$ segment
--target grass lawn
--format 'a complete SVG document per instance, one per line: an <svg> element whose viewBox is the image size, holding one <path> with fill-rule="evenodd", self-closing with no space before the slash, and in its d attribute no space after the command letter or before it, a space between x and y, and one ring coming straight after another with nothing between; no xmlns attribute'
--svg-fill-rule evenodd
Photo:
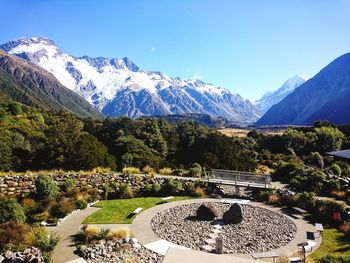
<svg viewBox="0 0 350 263"><path fill-rule="evenodd" d="M130 215L136 208L141 207L145 210L154 206L164 201L159 197L143 197L145 198L122 199L102 201L98 202L95 206L97 207L101 207L101 209L88 217L83 221L83 224L127 224L131 223L136 215ZM169 202L183 200L191 198L192 197L180 196L176 196L175 198L170 200Z"/></svg>
<svg viewBox="0 0 350 263"><path fill-rule="evenodd" d="M344 235L340 232L337 231L337 229L331 228L329 229L325 229L323 233L323 240L321 246L313 253L309 256L313 259L318 259L330 254L337 256L344 256L349 258L350 260L350 245L349 241L345 240Z"/></svg>

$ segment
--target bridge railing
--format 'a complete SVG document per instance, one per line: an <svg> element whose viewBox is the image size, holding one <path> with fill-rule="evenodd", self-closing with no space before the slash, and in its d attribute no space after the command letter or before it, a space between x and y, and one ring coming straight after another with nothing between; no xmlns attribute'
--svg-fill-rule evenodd
<svg viewBox="0 0 350 263"><path fill-rule="evenodd" d="M271 181L270 175L261 175L253 173L247 172L237 171L225 170L213 169L209 171L208 170L207 177L209 179L215 179L225 181L229 181L235 184L243 183L250 184L256 184L265 185L266 188L270 185Z"/></svg>

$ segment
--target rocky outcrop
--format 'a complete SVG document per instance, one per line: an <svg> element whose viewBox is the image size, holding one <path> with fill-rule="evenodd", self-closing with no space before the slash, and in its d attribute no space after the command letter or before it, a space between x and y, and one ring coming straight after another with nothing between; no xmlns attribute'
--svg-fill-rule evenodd
<svg viewBox="0 0 350 263"><path fill-rule="evenodd" d="M242 209L240 205L236 203L232 204L228 211L226 211L223 215L223 220L225 224L235 224L240 223L243 219L243 214Z"/></svg>

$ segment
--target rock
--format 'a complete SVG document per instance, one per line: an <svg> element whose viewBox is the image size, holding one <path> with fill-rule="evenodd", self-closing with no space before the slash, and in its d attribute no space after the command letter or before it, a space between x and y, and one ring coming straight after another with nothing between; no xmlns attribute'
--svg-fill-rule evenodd
<svg viewBox="0 0 350 263"><path fill-rule="evenodd" d="M232 204L228 211L226 211L223 215L223 220L225 223L226 224L236 224L242 222L243 218L243 216L242 209L240 205L236 203L235 203L233 204Z"/></svg>
<svg viewBox="0 0 350 263"><path fill-rule="evenodd" d="M11 251L7 250L6 252L5 250L4 257L7 259L12 259L14 257L14 253Z"/></svg>
<svg viewBox="0 0 350 263"><path fill-rule="evenodd" d="M211 204L209 203L204 203L198 208L197 213L197 218L201 220L205 220L207 221L212 220L219 215L218 209Z"/></svg>

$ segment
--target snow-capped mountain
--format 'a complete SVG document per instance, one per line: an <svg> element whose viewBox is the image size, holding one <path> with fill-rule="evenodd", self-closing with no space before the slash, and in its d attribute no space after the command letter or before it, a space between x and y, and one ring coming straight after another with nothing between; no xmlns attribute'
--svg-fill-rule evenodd
<svg viewBox="0 0 350 263"><path fill-rule="evenodd" d="M134 118L144 115L182 114L189 113L202 113L214 116L221 116L229 120L239 123L252 123L260 117L260 113L256 106L249 101L244 99L239 95L233 93L226 89L205 83L199 80L186 80L172 77L160 72L142 70L126 57L121 59L109 59L101 57L93 58L87 56L77 57L63 53L51 39L35 37L15 40L0 46L4 51L30 61L40 66L53 74L63 85L79 94L95 107L107 116L117 116L124 115Z"/></svg>
<svg viewBox="0 0 350 263"><path fill-rule="evenodd" d="M278 103L284 99L285 97L291 93L298 87L308 80L309 79L305 76L300 74L301 75L296 75L288 79L280 88L275 91L271 91L266 93L262 96L262 98L257 101L256 100L256 104L262 113L264 113L272 106Z"/></svg>
<svg viewBox="0 0 350 263"><path fill-rule="evenodd" d="M259 126L272 125L311 125L318 120L327 120L338 125L350 125L350 110L349 106L350 94L350 52L337 58L327 65L318 73L295 90L281 101L270 108L255 124Z"/></svg>

